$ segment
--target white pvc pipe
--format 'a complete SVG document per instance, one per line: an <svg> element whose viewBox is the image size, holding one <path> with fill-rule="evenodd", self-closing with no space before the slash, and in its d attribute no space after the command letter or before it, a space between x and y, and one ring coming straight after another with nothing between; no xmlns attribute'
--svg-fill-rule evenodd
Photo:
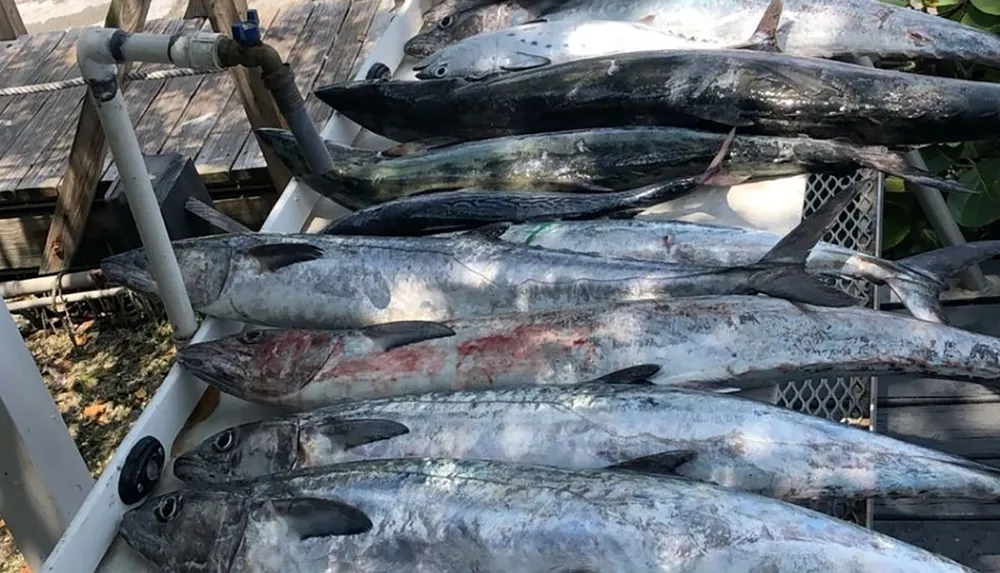
<svg viewBox="0 0 1000 573"><path fill-rule="evenodd" d="M100 275L99 271L90 270L58 275L52 275L17 281L11 281L0 283L0 297L5 299L19 296L49 292L57 287L68 290L93 287L96 283L94 277Z"/></svg>
<svg viewBox="0 0 1000 573"><path fill-rule="evenodd" d="M177 64L198 69L219 69L217 54L212 54L221 34L201 34L190 41L152 34L127 34L117 29L95 28L82 33L77 45L77 57L82 76L86 80L124 187L129 207L133 215L158 292L174 330L174 337L180 344L190 340L198 326L188 294L149 176L142 153L117 81L117 63L126 59Z"/></svg>
<svg viewBox="0 0 1000 573"><path fill-rule="evenodd" d="M81 301L102 299L120 294L126 291L125 287L114 287L112 288L79 292L57 297L53 296L30 299L24 301L10 302L6 303L6 309L12 313L60 303L82 302Z"/></svg>

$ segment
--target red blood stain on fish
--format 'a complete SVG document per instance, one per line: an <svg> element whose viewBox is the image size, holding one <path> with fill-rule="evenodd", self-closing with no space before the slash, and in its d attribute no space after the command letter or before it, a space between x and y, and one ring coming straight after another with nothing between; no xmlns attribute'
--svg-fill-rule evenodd
<svg viewBox="0 0 1000 573"><path fill-rule="evenodd" d="M330 332L316 331L288 331L279 335L267 337L256 346L262 378L281 386L272 390L280 395L297 391L306 385L333 354L343 354L344 340Z"/></svg>
<svg viewBox="0 0 1000 573"><path fill-rule="evenodd" d="M491 384L494 379L514 375L534 375L552 368L553 360L561 357L584 361L593 358L596 350L592 331L584 327L575 327L565 330L546 325L535 325L528 324L517 326L512 330L460 343L457 348L457 367L459 379L471 377L489 380Z"/></svg>
<svg viewBox="0 0 1000 573"><path fill-rule="evenodd" d="M397 387L417 378L440 376L446 362L446 351L432 344L417 344L393 349L375 356L346 359L338 359L331 355L330 367L318 376L325 380L334 380L345 385L345 395L390 395L404 389Z"/></svg>
<svg viewBox="0 0 1000 573"><path fill-rule="evenodd" d="M916 45L921 46L932 43L933 39L920 32L911 30L907 32L908 38L912 40Z"/></svg>

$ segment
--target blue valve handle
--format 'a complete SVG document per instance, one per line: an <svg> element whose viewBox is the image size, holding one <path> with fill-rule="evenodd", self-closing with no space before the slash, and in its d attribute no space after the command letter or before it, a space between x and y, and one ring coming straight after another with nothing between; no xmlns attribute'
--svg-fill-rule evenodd
<svg viewBox="0 0 1000 573"><path fill-rule="evenodd" d="M247 13L247 20L232 24L232 37L239 43L244 46L254 46L262 44L258 13L256 9L249 9Z"/></svg>

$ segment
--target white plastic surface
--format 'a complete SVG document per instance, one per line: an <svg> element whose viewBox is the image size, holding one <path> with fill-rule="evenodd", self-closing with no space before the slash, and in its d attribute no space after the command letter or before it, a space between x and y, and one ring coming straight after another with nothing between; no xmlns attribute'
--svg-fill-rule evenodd
<svg viewBox="0 0 1000 573"><path fill-rule="evenodd" d="M208 419L179 436L178 433L206 387L175 366L170 371L162 386L123 442L44 568L45 573L155 573L153 569L147 565L116 536L118 521L125 508L118 499L116 488L121 464L133 444L144 435L155 435L171 451L178 452L229 426L263 418L272 412L224 394L218 407ZM763 183L699 190L680 201L652 209L650 216L668 214L682 219L748 226L785 233L801 220L806 176L796 176ZM261 229L273 232L315 232L331 219L341 216L347 211L294 179L285 190ZM406 0L356 75L360 80L374 62L380 62L395 70L400 67L403 57L402 47L406 40L419 30L421 19L419 0ZM392 142L366 131L337 113L323 129L324 138L373 149L387 148ZM195 342L213 339L240 331L240 323L208 319L193 338ZM178 488L168 463L156 494ZM411 61L397 71L394 77L412 77Z"/></svg>

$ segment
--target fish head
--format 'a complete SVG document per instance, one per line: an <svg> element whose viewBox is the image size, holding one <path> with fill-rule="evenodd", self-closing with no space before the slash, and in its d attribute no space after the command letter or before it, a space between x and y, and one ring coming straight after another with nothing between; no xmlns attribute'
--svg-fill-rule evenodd
<svg viewBox="0 0 1000 573"><path fill-rule="evenodd" d="M196 239L173 241L172 245L191 304L196 309L202 309L214 303L221 293L228 279L232 257L232 250L225 241ZM105 258L101 263L102 273L109 281L120 284L134 291L155 295L159 294L157 282L151 270L145 249L139 248Z"/></svg>
<svg viewBox="0 0 1000 573"><path fill-rule="evenodd" d="M265 475L275 474L294 469L297 457L298 443L298 423L291 419L274 419L235 426L215 434L175 459L173 469L174 476L186 483L199 486L251 479Z"/></svg>
<svg viewBox="0 0 1000 573"><path fill-rule="evenodd" d="M311 171L299 144L292 132L287 130L276 128L258 128L255 132L264 145L272 150L294 176L303 176ZM374 162L378 157L378 151L362 149L340 144L330 140L324 140L325 145L333 161L333 171L343 173L344 168L352 166L361 166Z"/></svg>
<svg viewBox="0 0 1000 573"><path fill-rule="evenodd" d="M505 27L510 19L510 8L502 4L473 5L468 9L448 13L435 20L429 19L421 31L404 44L404 52L410 56L423 58L431 55L466 38Z"/></svg>
<svg viewBox="0 0 1000 573"><path fill-rule="evenodd" d="M178 352L177 360L187 371L224 392L256 403L274 403L287 396L294 395L308 385L336 349L344 347L343 335L335 331L259 329L246 331L240 334L186 346Z"/></svg>
<svg viewBox="0 0 1000 573"><path fill-rule="evenodd" d="M400 141L392 130L415 123L426 123L424 110L435 109L461 85L462 81L456 77L434 81L382 80L358 80L328 85L313 90L318 99L361 126L375 133ZM405 134L406 138L421 139L418 135Z"/></svg>
<svg viewBox="0 0 1000 573"><path fill-rule="evenodd" d="M150 563L162 570L180 573L229 573L231 562L242 541L248 514L248 498L239 494L225 492L185 490L157 496L126 512L122 517L119 532L124 541Z"/></svg>

